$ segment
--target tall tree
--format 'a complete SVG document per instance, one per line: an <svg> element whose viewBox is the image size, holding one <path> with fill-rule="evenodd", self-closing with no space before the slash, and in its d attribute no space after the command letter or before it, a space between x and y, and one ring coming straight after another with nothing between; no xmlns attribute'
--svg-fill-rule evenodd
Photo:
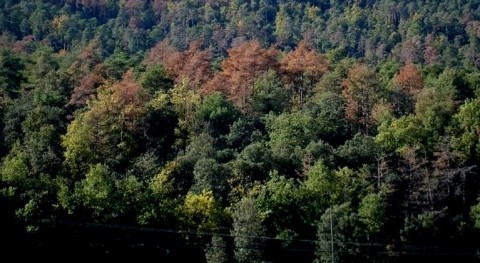
<svg viewBox="0 0 480 263"><path fill-rule="evenodd" d="M265 234L265 230L262 224L259 212L255 205L255 199L246 197L237 204L233 213L233 228L231 233L234 237L235 253L235 258L238 263L255 262L262 262L262 254L264 246L264 239L262 238Z"/></svg>
<svg viewBox="0 0 480 263"><path fill-rule="evenodd" d="M254 89L256 81L259 77L270 69L276 70L278 67L278 63L276 59L277 50L273 49L263 49L258 41L248 41L230 49L228 52L228 58L222 62L222 71L216 75L207 88L213 90L221 91L225 92L230 100L232 100L237 107L244 111L249 111L250 99Z"/></svg>
<svg viewBox="0 0 480 263"><path fill-rule="evenodd" d="M346 117L361 127L360 131L368 135L371 131L371 127L374 122L372 111L374 107L379 101L381 97L381 90L378 84L377 75L373 69L364 64L356 64L349 70L347 78L342 83L344 96L346 101Z"/></svg>
<svg viewBox="0 0 480 263"><path fill-rule="evenodd" d="M304 98L308 96L314 86L328 69L328 62L325 56L318 53L309 46L305 40L303 40L298 45L296 49L286 54L280 62L280 68L286 79L288 84L290 87L298 97L298 103L302 106L304 102Z"/></svg>
<svg viewBox="0 0 480 263"><path fill-rule="evenodd" d="M199 42L191 42L187 51L179 51L173 47L166 41L162 41L150 50L145 60L145 64L149 65L162 64L165 68L168 75L174 79L175 83L180 83L187 78L189 79L192 87L198 89L204 86L212 76L212 71L210 65L213 55L211 50L201 50L201 46Z"/></svg>
<svg viewBox="0 0 480 263"><path fill-rule="evenodd" d="M424 82L422 74L412 62L407 62L393 78L393 84L395 88L394 93L394 106L397 114L402 115L412 112L415 103L414 99L416 95L424 86Z"/></svg>
<svg viewBox="0 0 480 263"><path fill-rule="evenodd" d="M4 104L9 100L17 98L19 94L20 88L21 83L25 78L22 71L24 70L25 66L20 57L15 55L11 50L5 49L0 49L0 54L0 104Z"/></svg>
<svg viewBox="0 0 480 263"><path fill-rule="evenodd" d="M252 96L252 112L259 114L267 114L271 112L280 114L282 112L287 108L289 99L289 92L275 71L269 70L257 79Z"/></svg>
<svg viewBox="0 0 480 263"><path fill-rule="evenodd" d="M139 139L143 136L145 125L144 121L146 96L143 89L134 79L133 71L129 70L125 75L122 81L104 87L98 95L97 99L92 101L88 106L88 110L79 114L73 122L69 125L67 133L63 138L63 145L66 149L65 154L66 164L76 173L84 171L91 164L102 161L115 166L125 166L125 161L132 157L140 143Z"/></svg>

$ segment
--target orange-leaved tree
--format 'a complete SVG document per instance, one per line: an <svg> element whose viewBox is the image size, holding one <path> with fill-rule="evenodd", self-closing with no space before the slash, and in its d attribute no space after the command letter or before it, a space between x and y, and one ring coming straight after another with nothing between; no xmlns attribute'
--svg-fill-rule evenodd
<svg viewBox="0 0 480 263"><path fill-rule="evenodd" d="M210 65L213 55L211 50L202 50L199 42L192 42L190 45L188 50L182 52L174 48L166 41L162 41L149 51L144 63L148 66L151 66L157 64L162 64L170 77L175 81L175 84L181 84L185 79L189 79L189 85L195 88L200 88L210 80L213 74Z"/></svg>
<svg viewBox="0 0 480 263"><path fill-rule="evenodd" d="M394 104L395 110L397 114L401 115L409 113L413 111L413 107L415 103L414 100L415 95L423 88L424 82L422 74L412 62L407 62L393 78L394 92Z"/></svg>
<svg viewBox="0 0 480 263"><path fill-rule="evenodd" d="M273 48L268 49L262 48L258 41L254 40L237 45L228 51L228 58L223 61L221 65L221 72L218 73L207 86L206 91L223 91L231 101L239 108L244 111L249 111L249 100L254 90L255 82L258 78L270 69L278 70L278 62L276 58L278 51Z"/></svg>
<svg viewBox="0 0 480 263"><path fill-rule="evenodd" d="M372 113L373 108L381 98L381 92L375 71L364 64L356 64L349 70L347 78L342 83L344 96L346 101L346 118L359 126L361 132L368 135L370 127L373 124L374 120Z"/></svg>
<svg viewBox="0 0 480 263"><path fill-rule="evenodd" d="M294 94L298 96L297 100L300 104L300 106L303 105L304 99L308 94L316 83L328 69L328 62L326 58L323 54L320 54L313 49L309 47L306 41L301 41L298 45L296 49L286 54L280 62L281 70L285 77L287 84L294 90Z"/></svg>

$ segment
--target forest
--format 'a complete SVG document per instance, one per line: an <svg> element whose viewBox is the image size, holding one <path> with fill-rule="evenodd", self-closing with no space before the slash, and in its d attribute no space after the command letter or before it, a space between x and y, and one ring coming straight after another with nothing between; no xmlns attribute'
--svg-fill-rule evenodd
<svg viewBox="0 0 480 263"><path fill-rule="evenodd" d="M117 0L0 0L0 241L4 255L55 259L66 253L75 258L88 257L130 259L152 257L165 262L313 262L416 262L443 259L471 262L480 261L480 133L480 0Z"/></svg>

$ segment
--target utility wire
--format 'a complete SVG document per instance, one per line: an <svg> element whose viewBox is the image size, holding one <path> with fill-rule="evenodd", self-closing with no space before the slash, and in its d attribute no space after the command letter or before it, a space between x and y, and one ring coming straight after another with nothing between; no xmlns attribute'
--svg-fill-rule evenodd
<svg viewBox="0 0 480 263"><path fill-rule="evenodd" d="M185 230L147 227L123 225L98 223L79 222L60 220L47 220L49 219L39 221L40 223L58 225L79 226L101 228L115 229L144 232L157 233L164 233L185 235L208 236L216 236L232 238L247 238L259 241L252 241L258 243L262 240L266 240L292 242L301 242L316 245L320 241L309 239L298 239L294 238L290 239L265 236L243 235L235 235L227 233L209 232L198 232ZM404 250L382 251L374 251L370 253L381 255L391 255L398 256L419 255L454 256L478 256L477 251L467 252L440 252L450 249L459 249L455 247L441 246L443 247L435 246L403 245ZM320 249L317 247L297 249L293 248L284 248L289 251L300 251L322 253L332 253L332 250L335 253L355 255L363 254L363 252L357 252L344 246L349 245L359 247L363 246L374 247L385 247L390 244L373 243L351 242L347 241L343 242L334 241L333 243L340 246L335 249ZM259 249L258 247L235 247L241 249L254 250ZM226 246L210 245L212 247L224 247Z"/></svg>

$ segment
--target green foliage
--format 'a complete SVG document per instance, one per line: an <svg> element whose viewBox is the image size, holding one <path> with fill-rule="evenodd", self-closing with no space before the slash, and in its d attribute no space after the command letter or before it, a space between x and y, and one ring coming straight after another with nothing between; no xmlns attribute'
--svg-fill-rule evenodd
<svg viewBox="0 0 480 263"><path fill-rule="evenodd" d="M84 115L80 114L74 121L70 123L67 129L67 133L62 138L62 145L65 149L64 155L65 159L65 164L70 167L73 173L80 173L85 170L89 163L92 163L94 159L94 152L92 152L90 147L91 137L92 128L88 126L83 124Z"/></svg>
<svg viewBox="0 0 480 263"><path fill-rule="evenodd" d="M178 166L178 164L174 162L169 162L162 170L161 172L154 177L150 183L150 187L154 196L158 196L156 197L161 198L168 197L174 190L174 181L173 174L175 170Z"/></svg>
<svg viewBox="0 0 480 263"><path fill-rule="evenodd" d="M415 147L418 146L423 146L426 142L424 141L428 138L427 131L421 126L423 126L420 119L413 115L408 115L395 120L390 123L387 122L380 125L378 134L375 138L376 142L384 149L388 152L402 152L406 147L411 146Z"/></svg>
<svg viewBox="0 0 480 263"><path fill-rule="evenodd" d="M104 62L108 76L113 79L120 80L124 74L125 73L126 73L128 69L135 67L135 66L138 62L138 58L131 56L124 52L115 52L108 58Z"/></svg>
<svg viewBox="0 0 480 263"><path fill-rule="evenodd" d="M153 94L158 91L165 93L173 86L173 82L168 76L163 66L161 65L155 65L155 66L148 68L142 75L140 83L141 83L142 87L150 93Z"/></svg>
<svg viewBox="0 0 480 263"><path fill-rule="evenodd" d="M474 222L474 226L477 230L478 229L480 228L480 207L477 203L477 205L472 206L470 212L470 216L471 218Z"/></svg>
<svg viewBox="0 0 480 263"><path fill-rule="evenodd" d="M314 118L315 126L315 131L318 137L335 145L342 142L347 135L347 130L348 124L344 118L345 114L345 103L344 99L341 95L331 92L319 92L313 100L305 106L305 110Z"/></svg>
<svg viewBox="0 0 480 263"><path fill-rule="evenodd" d="M415 112L417 116L419 116L427 130L432 133L432 137L442 135L443 129L449 123L451 116L455 110L454 106L455 92L454 87L450 84L441 83L442 77L440 77L436 84L432 84L437 86L436 87L423 89L417 97L417 103L415 106Z"/></svg>
<svg viewBox="0 0 480 263"><path fill-rule="evenodd" d="M324 141L321 140L316 142L312 142L305 148L303 160L304 168L307 168L313 164L318 161L322 162L329 167L334 165L334 151L333 147Z"/></svg>
<svg viewBox="0 0 480 263"><path fill-rule="evenodd" d="M188 255L192 246L210 262L271 262L313 259L340 262L373 262L396 259L389 255L410 255L408 248L423 244L427 255L431 247L453 248L452 255L465 255L479 248L474 229L480 228L478 164L480 152L480 72L480 18L477 1L399 1L241 1L139 1L29 1L0 1L0 211L7 219L1 230L24 226L31 231L40 231L39 242L47 251L51 236L48 220L109 223L129 226L128 238L121 240L145 251L164 241L135 239L135 226L142 225L141 233L167 229L183 233L168 240L168 257L175 257L178 246ZM38 246L21 232L3 237L2 241ZM91 235L85 243L109 249L113 239ZM303 245L317 239L317 252Z"/></svg>
<svg viewBox="0 0 480 263"><path fill-rule="evenodd" d="M201 98L199 93L194 89L193 89L188 80L189 79L184 79L182 82L176 85L169 91L170 99L172 106L178 117L179 121L179 127L180 131L184 131L189 132L193 131L195 119L195 115L201 103Z"/></svg>
<svg viewBox="0 0 480 263"><path fill-rule="evenodd" d="M416 216L412 215L405 218L404 227L401 233L401 237L403 241L415 240L422 241L426 236L434 237L438 236L441 232L438 227L439 221L442 215L438 212L426 211Z"/></svg>
<svg viewBox="0 0 480 263"><path fill-rule="evenodd" d="M255 81L255 85L252 97L252 111L256 113L263 114L267 114L271 112L277 114L282 112L286 108L288 104L288 100L289 96L288 91L277 75L272 69L261 76Z"/></svg>
<svg viewBox="0 0 480 263"><path fill-rule="evenodd" d="M178 223L178 216L177 209L181 204L181 200L178 199L178 189L176 189L176 175L179 165L177 162L168 162L159 173L154 176L148 183L146 191L146 195L148 198L141 205L140 213L137 214L137 220L140 224L144 224L160 223L164 225L170 225Z"/></svg>
<svg viewBox="0 0 480 263"><path fill-rule="evenodd" d="M226 197L227 193L227 175L224 167L218 164L216 160L208 158L202 158L197 161L194 167L194 182L191 191L194 193L201 193L205 191L211 191L214 195L217 200L221 200Z"/></svg>
<svg viewBox="0 0 480 263"><path fill-rule="evenodd" d="M350 167L355 167L355 165L359 166L373 164L378 156L378 147L372 137L364 135L357 133L352 139L345 142L345 144L337 148L336 154L348 163Z"/></svg>
<svg viewBox="0 0 480 263"><path fill-rule="evenodd" d="M223 214L221 208L215 199L211 191L204 191L198 194L190 193L190 192L185 196L184 205L180 208L182 216L182 222L188 227L197 231L202 232L210 232L214 230L219 224L222 220Z"/></svg>
<svg viewBox="0 0 480 263"><path fill-rule="evenodd" d="M29 172L26 155L20 148L20 146L18 143L13 146L13 148L10 153L7 157L3 159L1 173L2 177L2 181L7 182L13 185L22 184L27 183L25 182L28 178Z"/></svg>
<svg viewBox="0 0 480 263"><path fill-rule="evenodd" d="M169 101L168 95L163 93L158 93L145 105L145 127L146 143L151 150L162 159L164 159L168 156L175 146L176 129L177 129L179 120L172 106ZM177 143L183 146L183 140L182 143Z"/></svg>
<svg viewBox="0 0 480 263"><path fill-rule="evenodd" d="M273 158L279 172L288 174L299 173L301 168L302 148L307 146L310 141L315 139L315 131L314 121L312 117L301 112L296 112L292 113L284 113L276 117L270 114L267 119L267 126L269 133L269 145L271 149Z"/></svg>
<svg viewBox="0 0 480 263"><path fill-rule="evenodd" d="M19 56L15 56L11 50L5 49L0 50L0 93L3 100L13 99L17 98L20 92L20 87L21 83L25 78L23 75L23 71L25 67L23 62Z"/></svg>
<svg viewBox="0 0 480 263"><path fill-rule="evenodd" d="M367 194L362 200L359 206L358 214L360 222L365 225L368 234L371 235L379 233L385 223L386 213L386 203L384 199L381 195L377 194Z"/></svg>
<svg viewBox="0 0 480 263"><path fill-rule="evenodd" d="M118 212L116 208L113 204L115 204L113 197L115 191L115 187L112 173L105 165L99 164L91 166L85 177L78 185L76 189L76 194L79 198L84 206L92 211L94 218L101 220L107 220L118 216Z"/></svg>
<svg viewBox="0 0 480 263"><path fill-rule="evenodd" d="M478 157L480 151L479 136L479 132L478 128L480 124L480 99L475 99L466 101L460 108L458 112L454 117L455 120L458 127L458 134L453 140L454 145L463 153L468 157Z"/></svg>
<svg viewBox="0 0 480 263"><path fill-rule="evenodd" d="M272 172L269 179L259 191L257 201L262 214L264 224L270 232L278 238L283 239L282 246L288 247L291 242L301 233L307 228L302 220L301 215L302 208L298 206L300 200L298 192L298 186L293 179L288 179L284 176L280 176L277 172Z"/></svg>
<svg viewBox="0 0 480 263"><path fill-rule="evenodd" d="M255 205L255 200L252 198L245 197L236 204L233 213L233 226L231 234L234 238L235 251L234 249L235 259L238 262L262 262L262 254L264 246L264 241L261 237L266 233L258 210Z"/></svg>
<svg viewBox="0 0 480 263"><path fill-rule="evenodd" d="M115 168L120 170L125 167L128 159L135 155L140 143L143 138L145 126L145 107L146 99L142 88L133 80L132 72L129 71L121 82L114 83L110 86L104 87L99 93L97 99L92 101L88 107L87 111L79 113L67 129L67 133L63 138L63 145L65 149L65 156L66 162L73 173L85 171L85 166L102 161Z"/></svg>
<svg viewBox="0 0 480 263"><path fill-rule="evenodd" d="M236 150L240 150L244 149L248 145L257 142L264 141L265 139L264 125L257 119L246 116L242 116L231 125L229 134L225 136L225 140L228 146Z"/></svg>
<svg viewBox="0 0 480 263"><path fill-rule="evenodd" d="M355 233L356 215L352 208L351 203L342 203L344 204L335 205L327 209L320 219L318 224L317 233L318 242L316 254L316 262L332 262L332 255L335 262L345 260L341 257L347 254L341 251L349 251L347 243L351 241ZM333 241L333 247L331 246Z"/></svg>
<svg viewBox="0 0 480 263"><path fill-rule="evenodd" d="M271 159L271 154L267 147L266 148L264 143L254 143L247 146L237 157L233 165L234 173L242 178L246 185L251 185L255 181L261 181L267 178L269 172L272 166Z"/></svg>
<svg viewBox="0 0 480 263"><path fill-rule="evenodd" d="M200 106L196 112L194 122L198 132L198 130L205 130L211 134L215 137L222 135L227 134L229 130L229 125L233 123L236 119L239 114L238 110L228 101L225 98L221 93L216 92L209 95L205 98Z"/></svg>

